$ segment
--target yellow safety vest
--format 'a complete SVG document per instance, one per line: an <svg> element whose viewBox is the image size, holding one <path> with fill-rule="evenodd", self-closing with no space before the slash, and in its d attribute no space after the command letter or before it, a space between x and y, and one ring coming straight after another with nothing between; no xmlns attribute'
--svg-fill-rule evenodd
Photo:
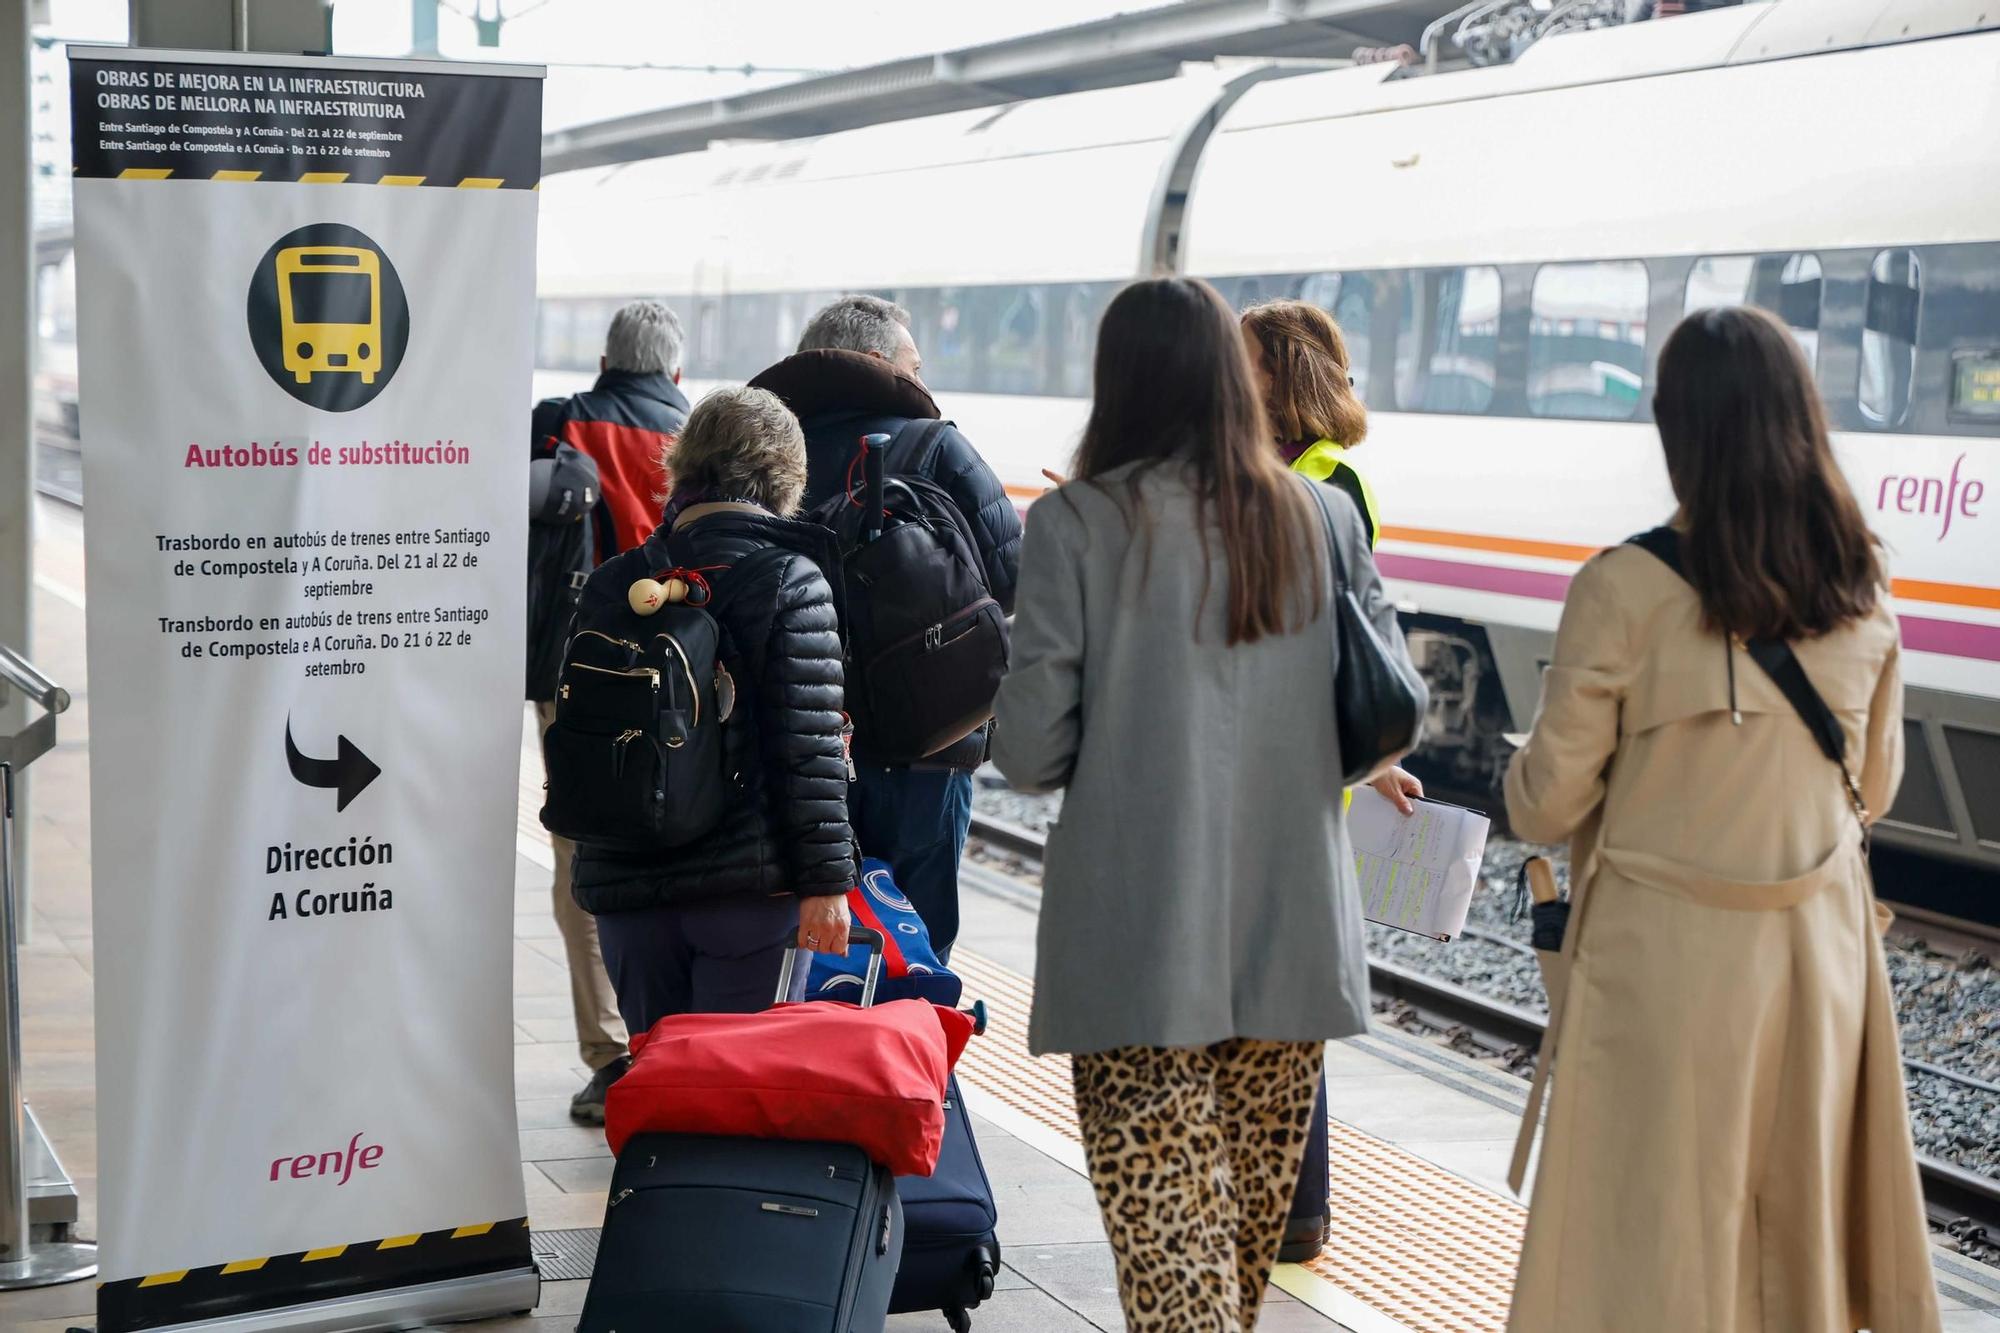
<svg viewBox="0 0 2000 1333"><path fill-rule="evenodd" d="M1362 515L1372 548L1379 529L1379 510L1374 493L1365 476L1344 458L1348 448L1323 437L1311 445L1291 463L1292 470L1318 482L1327 483L1339 469L1345 468L1361 490L1364 511Z"/></svg>
<svg viewBox="0 0 2000 1333"><path fill-rule="evenodd" d="M1347 448L1323 437L1306 449L1291 465L1292 470L1320 483L1328 483L1338 469L1344 468L1359 486L1363 499L1363 517L1371 548L1379 526L1379 511L1373 491L1363 474L1344 458ZM1354 792L1350 789L1344 793L1343 808L1351 807Z"/></svg>

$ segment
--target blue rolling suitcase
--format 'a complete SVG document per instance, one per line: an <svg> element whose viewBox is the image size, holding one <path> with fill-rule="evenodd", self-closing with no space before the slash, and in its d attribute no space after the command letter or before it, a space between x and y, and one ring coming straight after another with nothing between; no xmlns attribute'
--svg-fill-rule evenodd
<svg viewBox="0 0 2000 1333"><path fill-rule="evenodd" d="M1001 1259L996 1233L997 1208L955 1078L949 1083L944 1136L936 1169L930 1177L897 1177L894 1184L902 1204L905 1227L902 1258L889 1308L892 1313L941 1310L952 1329L960 1333L972 1327L968 1311L992 1295Z"/></svg>
<svg viewBox="0 0 2000 1333"><path fill-rule="evenodd" d="M904 1214L893 1176L852 1144L672 1134L641 1134L627 1141L616 1162L594 1270L576 1333L882 1333L904 1243ZM861 998L863 1007L873 1002L881 964L882 936L857 926L855 937L873 946ZM780 1002L791 994L796 955L788 949L776 992Z"/></svg>
<svg viewBox="0 0 2000 1333"><path fill-rule="evenodd" d="M660 1134L639 1136L628 1143L616 1166L593 1274L577 1333L634 1333L670 1329L680 1333L882 1333L903 1242L903 1217L893 1178L852 1145Z"/></svg>
<svg viewBox="0 0 2000 1333"><path fill-rule="evenodd" d="M891 1314L941 1310L952 1329L962 1333L972 1324L968 1311L991 1296L1001 1262L996 1235L997 1209L955 1078L948 1083L944 1130L937 1167L929 1177L897 1177L895 1186L904 1210L905 1236L901 1262L890 1306ZM920 915L895 885L891 868L881 861L866 860L861 886L849 894L856 922L870 922L897 943L898 973L880 978L880 993L888 999L916 998L943 1005L957 1005L963 996L961 980L936 958ZM815 954L808 994L814 998L843 998L857 988L866 992L864 969L875 960L852 952L846 959ZM984 1008L975 1005L980 1031L984 1031Z"/></svg>

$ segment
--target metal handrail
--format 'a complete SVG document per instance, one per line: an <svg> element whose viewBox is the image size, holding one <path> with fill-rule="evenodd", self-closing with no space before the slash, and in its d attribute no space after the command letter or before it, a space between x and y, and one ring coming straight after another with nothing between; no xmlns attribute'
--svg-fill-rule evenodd
<svg viewBox="0 0 2000 1333"><path fill-rule="evenodd" d="M16 870L19 857L14 827L20 771L55 745L57 716L70 708L71 696L15 651L0 643L0 679L40 705L45 714L20 731L0 739L0 1290L19 1289L75 1280L96 1273L95 1247L90 1244L34 1240L28 1197L29 1169L27 1150L30 1116L23 1094L23 1063L18 955Z"/></svg>
<svg viewBox="0 0 2000 1333"><path fill-rule="evenodd" d="M0 643L0 680L14 687L51 714L62 714L71 706L72 698L68 691L47 678L39 669L6 645Z"/></svg>

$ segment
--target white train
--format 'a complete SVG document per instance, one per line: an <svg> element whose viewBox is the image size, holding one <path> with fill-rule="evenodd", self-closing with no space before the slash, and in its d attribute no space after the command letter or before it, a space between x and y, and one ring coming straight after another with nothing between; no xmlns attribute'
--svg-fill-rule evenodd
<svg viewBox="0 0 2000 1333"><path fill-rule="evenodd" d="M841 290L879 291L911 309L931 386L1025 504L1042 490L1039 468L1065 466L1086 415L1094 325L1111 292L1133 275L1168 268L1212 278L1233 301L1295 294L1333 309L1352 343L1372 426L1361 454L1384 508L1380 559L1435 688L1434 758L1463 782L1490 781L1529 718L1568 577L1593 551L1662 520L1672 504L1649 413L1657 348L1686 309L1748 300L1781 313L1814 360L1844 467L1891 553L1906 650L1910 771L1884 836L1973 866L2000 867L2000 5L1952 0L1783 0L1544 40L1509 65L1424 76L1394 67L1204 70L1167 82L898 123L809 141L745 146L553 178L544 187L539 363L545 392L587 381L611 310L638 293L666 297L688 321L692 380L741 380L789 351L806 314Z"/></svg>

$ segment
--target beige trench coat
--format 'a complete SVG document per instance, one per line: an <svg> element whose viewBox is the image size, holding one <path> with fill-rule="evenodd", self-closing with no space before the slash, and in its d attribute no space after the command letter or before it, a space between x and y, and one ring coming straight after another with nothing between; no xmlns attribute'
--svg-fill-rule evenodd
<svg viewBox="0 0 2000 1333"><path fill-rule="evenodd" d="M1940 1327L1898 1050L1897 1028L1857 823L1840 777L1771 680L1740 650L1733 655L1739 723L1732 721L1725 641L1702 630L1694 592L1649 553L1623 546L1594 558L1572 583L1533 734L1507 774L1506 801L1515 832L1537 842L1572 838L1573 912L1564 951L1568 962L1516 1158L1517 1189L1544 1090L1549 1112L1509 1327L1515 1333L1933 1333ZM1864 619L1795 649L1812 682L1843 722L1851 765L1870 811L1888 808L1903 764L1897 623L1885 605Z"/></svg>

